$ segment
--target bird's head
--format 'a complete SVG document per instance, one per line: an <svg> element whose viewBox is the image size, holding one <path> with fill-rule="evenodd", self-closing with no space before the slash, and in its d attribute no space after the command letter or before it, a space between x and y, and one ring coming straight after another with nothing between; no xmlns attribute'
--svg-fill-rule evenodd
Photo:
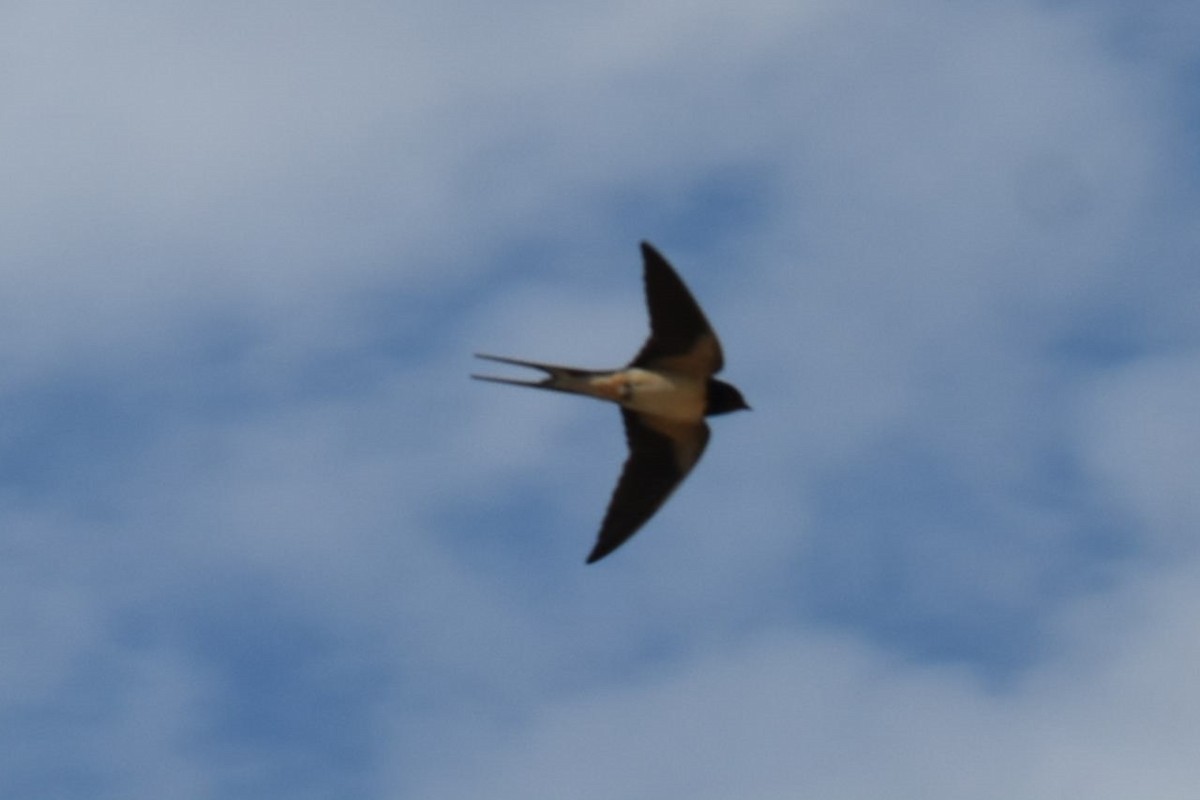
<svg viewBox="0 0 1200 800"><path fill-rule="evenodd" d="M738 389L730 384L719 380L710 378L708 382L707 401L705 412L706 416L718 415L740 410L751 410L749 406Z"/></svg>

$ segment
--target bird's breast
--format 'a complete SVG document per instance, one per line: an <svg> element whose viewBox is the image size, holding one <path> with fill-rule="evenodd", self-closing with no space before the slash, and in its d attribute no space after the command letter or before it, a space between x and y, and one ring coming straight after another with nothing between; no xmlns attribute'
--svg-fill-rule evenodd
<svg viewBox="0 0 1200 800"><path fill-rule="evenodd" d="M673 373L632 368L614 374L608 379L616 401L630 410L685 422L695 422L704 418L706 383L692 377Z"/></svg>

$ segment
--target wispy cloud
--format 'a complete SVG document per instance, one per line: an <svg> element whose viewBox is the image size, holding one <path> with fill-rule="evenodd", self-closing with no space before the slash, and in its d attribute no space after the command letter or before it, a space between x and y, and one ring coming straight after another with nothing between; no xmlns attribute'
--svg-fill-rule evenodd
<svg viewBox="0 0 1200 800"><path fill-rule="evenodd" d="M2 12L0 178L0 647L0 794L34 797L602 796L1189 797L1195 786L1195 653L1197 386L1195 106L1190 97L1195 16L1184 4L973 7L930 2L898 9L866 0L835 5L611 4L596 10L540 4L328 8L316 3L91 10L54 2ZM624 455L618 416L602 405L467 383L475 349L607 367L628 359L644 334L636 240L654 239L685 274L724 339L730 372L757 411L717 423L706 461L622 558L585 570L582 562Z"/></svg>

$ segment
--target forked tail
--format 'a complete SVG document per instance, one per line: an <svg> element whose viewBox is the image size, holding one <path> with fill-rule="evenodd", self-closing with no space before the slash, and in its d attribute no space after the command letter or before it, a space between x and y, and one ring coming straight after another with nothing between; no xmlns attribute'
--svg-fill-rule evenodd
<svg viewBox="0 0 1200 800"><path fill-rule="evenodd" d="M582 394L593 394L590 390L590 379L607 373L596 371L592 371L511 358L482 354L475 354L477 358L495 362L536 369L546 373L547 377L540 380L522 380L509 378L471 374L472 379L498 383Z"/></svg>

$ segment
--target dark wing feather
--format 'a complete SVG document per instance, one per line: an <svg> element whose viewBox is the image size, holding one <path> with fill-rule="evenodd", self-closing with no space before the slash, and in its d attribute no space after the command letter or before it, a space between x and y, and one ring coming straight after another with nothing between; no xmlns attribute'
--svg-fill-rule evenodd
<svg viewBox="0 0 1200 800"><path fill-rule="evenodd" d="M699 460L709 440L709 428L703 421L693 424L679 423L638 414L621 408L630 453L611 500L596 543L586 562L590 564L603 558L628 540L663 504Z"/></svg>
<svg viewBox="0 0 1200 800"><path fill-rule="evenodd" d="M723 365L723 356L719 342L703 312L686 286L665 258L649 242L641 242L644 265L645 288L651 327L651 336L629 366L647 368L666 368L705 377L720 371Z"/></svg>

